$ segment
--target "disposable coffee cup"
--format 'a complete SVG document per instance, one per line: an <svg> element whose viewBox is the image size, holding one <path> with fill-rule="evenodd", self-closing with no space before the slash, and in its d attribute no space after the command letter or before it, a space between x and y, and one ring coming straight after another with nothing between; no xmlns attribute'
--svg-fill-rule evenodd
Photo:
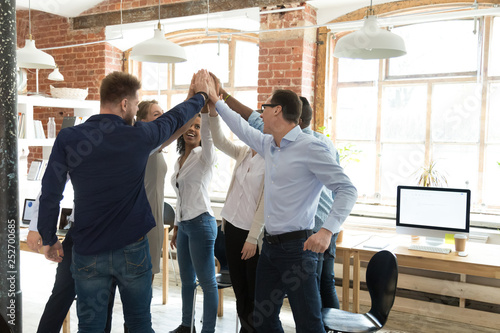
<svg viewBox="0 0 500 333"><path fill-rule="evenodd" d="M345 230L341 229L338 234L336 241L336 243L341 243L343 239L343 235L344 231Z"/></svg>
<svg viewBox="0 0 500 333"><path fill-rule="evenodd" d="M461 252L465 251L467 238L467 235L463 234L456 234L454 235L455 245L455 251L460 252Z"/></svg>

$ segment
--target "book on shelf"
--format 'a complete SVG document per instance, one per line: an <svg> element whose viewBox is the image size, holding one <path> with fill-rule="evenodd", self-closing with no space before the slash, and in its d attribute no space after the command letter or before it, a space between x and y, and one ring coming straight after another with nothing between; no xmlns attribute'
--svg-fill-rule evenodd
<svg viewBox="0 0 500 333"><path fill-rule="evenodd" d="M46 138L42 123L40 120L34 120L35 134L35 138L38 139L44 139Z"/></svg>
<svg viewBox="0 0 500 333"><path fill-rule="evenodd" d="M33 160L31 164L28 172L27 179L30 180L36 180L42 164L42 160Z"/></svg>
<svg viewBox="0 0 500 333"><path fill-rule="evenodd" d="M28 180L41 180L46 169L47 168L48 160L43 160L35 159L37 160L33 160L30 166L27 177Z"/></svg>
<svg viewBox="0 0 500 333"><path fill-rule="evenodd" d="M36 180L40 180L44 177L43 176L48 164L48 160L42 160L42 163L38 171L38 173L36 177Z"/></svg>
<svg viewBox="0 0 500 333"><path fill-rule="evenodd" d="M22 138L21 139L25 138L25 127L24 123L25 121L25 117L24 113L20 112L18 114L18 128L17 126L18 132L18 138Z"/></svg>

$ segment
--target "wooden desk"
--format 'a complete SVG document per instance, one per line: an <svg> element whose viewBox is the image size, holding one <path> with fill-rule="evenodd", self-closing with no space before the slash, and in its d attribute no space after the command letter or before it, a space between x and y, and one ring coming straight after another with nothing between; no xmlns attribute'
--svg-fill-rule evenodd
<svg viewBox="0 0 500 333"><path fill-rule="evenodd" d="M474 297L478 294L490 294L490 303L498 303L498 298L494 297L500 294L499 288L483 286L472 286L466 283L466 275L498 279L500 279L500 245L487 244L468 242L467 247L468 257L461 257L453 250L448 254L442 254L411 250L407 249L411 242L410 236L397 235L387 239L391 244L386 249L391 251L396 255L399 267L408 267L433 271L460 274L460 281L458 286L451 286L452 282L446 282L451 285L443 290L436 289L444 295L452 295L460 298L459 308L441 304L440 313L433 316L449 316L453 320L467 322L489 327L500 321L500 315L471 309L465 309L465 299ZM350 249L354 259L353 276L353 312L359 313L360 279L360 261L369 261L378 250L364 248L362 243ZM470 312L470 318L459 318L468 316L466 312ZM478 295L478 296L485 300L485 296ZM469 286L471 290L466 291Z"/></svg>
<svg viewBox="0 0 500 333"><path fill-rule="evenodd" d="M370 237L366 233L349 232L344 232L344 234L342 242L336 242L336 257L343 257L342 287L342 309L348 311L349 311L349 304L350 298L349 294L350 284L350 259L352 255L351 249L356 246L365 241Z"/></svg>

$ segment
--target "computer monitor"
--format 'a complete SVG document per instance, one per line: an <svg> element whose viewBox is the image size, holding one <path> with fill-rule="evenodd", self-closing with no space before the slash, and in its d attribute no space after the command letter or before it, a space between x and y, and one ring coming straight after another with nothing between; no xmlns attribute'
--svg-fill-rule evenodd
<svg viewBox="0 0 500 333"><path fill-rule="evenodd" d="M397 186L397 195L396 232L402 234L407 234L419 236L426 236L427 242L435 245L444 241L445 234L469 233L471 192L467 189L444 188L428 187L406 186Z"/></svg>

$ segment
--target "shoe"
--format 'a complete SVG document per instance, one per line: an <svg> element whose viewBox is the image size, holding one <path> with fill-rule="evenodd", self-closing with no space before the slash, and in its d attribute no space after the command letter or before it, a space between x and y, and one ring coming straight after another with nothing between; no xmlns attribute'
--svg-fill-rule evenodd
<svg viewBox="0 0 500 333"><path fill-rule="evenodd" d="M168 332L171 333L189 333L191 332L191 328L186 326L184 326L181 323L175 330ZM196 333L196 329L197 328L193 327L193 332Z"/></svg>

